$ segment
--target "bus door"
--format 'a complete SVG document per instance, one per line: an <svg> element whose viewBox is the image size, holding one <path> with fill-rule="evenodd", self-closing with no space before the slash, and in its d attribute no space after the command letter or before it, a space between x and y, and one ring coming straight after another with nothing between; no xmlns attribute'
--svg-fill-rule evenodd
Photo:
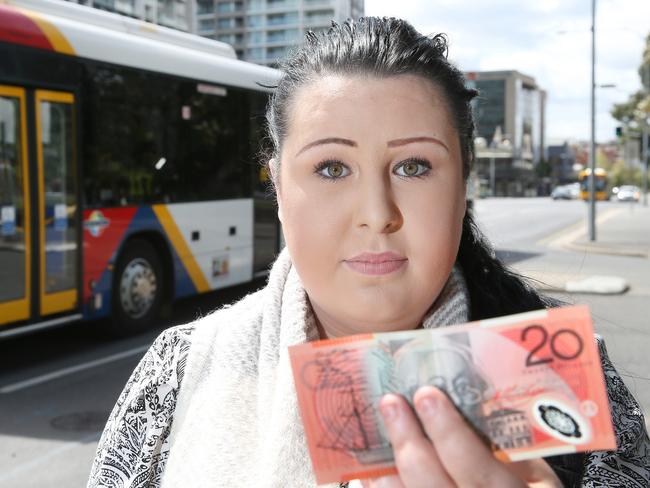
<svg viewBox="0 0 650 488"><path fill-rule="evenodd" d="M67 93L0 85L0 325L25 320L46 320L50 315L78 310L79 272L78 173L76 166L75 105L74 95Z"/></svg>
<svg viewBox="0 0 650 488"><path fill-rule="evenodd" d="M31 249L29 179L27 152L26 98L25 89L0 85L0 325L29 318L31 303Z"/></svg>
<svg viewBox="0 0 650 488"><path fill-rule="evenodd" d="M35 134L37 173L39 240L38 244L39 256L39 315L44 316L78 309L79 293L79 241L78 172L76 167L75 102L73 94L69 93L40 90L36 90L34 94L35 114Z"/></svg>

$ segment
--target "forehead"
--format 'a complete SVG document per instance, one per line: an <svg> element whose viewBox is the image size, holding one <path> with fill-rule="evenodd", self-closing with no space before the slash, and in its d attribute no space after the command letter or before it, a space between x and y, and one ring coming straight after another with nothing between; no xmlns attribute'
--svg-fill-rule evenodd
<svg viewBox="0 0 650 488"><path fill-rule="evenodd" d="M307 135L312 130L339 130L345 126L364 124L401 131L422 131L449 132L452 137L455 133L443 92L428 79L417 75L400 75L385 77L378 77L371 75L328 75L307 83L298 89L289 108L289 138L293 134Z"/></svg>

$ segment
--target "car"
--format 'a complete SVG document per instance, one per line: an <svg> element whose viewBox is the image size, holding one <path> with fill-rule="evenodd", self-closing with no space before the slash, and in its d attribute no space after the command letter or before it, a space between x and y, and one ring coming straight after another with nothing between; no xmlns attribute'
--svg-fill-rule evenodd
<svg viewBox="0 0 650 488"><path fill-rule="evenodd" d="M618 201L629 201L638 202L640 198L640 190L637 186L631 185L624 185L619 188L617 194L616 192L616 197Z"/></svg>
<svg viewBox="0 0 650 488"><path fill-rule="evenodd" d="M581 190L579 182L575 182L568 185L567 185L569 189L570 193L572 199L576 199L580 198L580 190Z"/></svg>
<svg viewBox="0 0 650 488"><path fill-rule="evenodd" d="M565 199L569 200L572 199L571 189L569 185L561 185L556 187L555 187L551 193L551 198L554 200L561 199Z"/></svg>

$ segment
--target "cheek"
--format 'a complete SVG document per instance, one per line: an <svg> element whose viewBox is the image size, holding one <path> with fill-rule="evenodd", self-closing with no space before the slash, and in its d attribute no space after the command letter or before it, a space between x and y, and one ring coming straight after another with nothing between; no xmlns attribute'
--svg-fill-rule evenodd
<svg viewBox="0 0 650 488"><path fill-rule="evenodd" d="M433 271L444 274L447 268L451 269L456 257L462 229L462 221L465 209L464 195L462 188L452 184L448 186L439 187L426 192L412 192L404 194L401 206L404 214L405 233L411 258L419 263L415 268L415 272L421 272L430 276Z"/></svg>
<svg viewBox="0 0 650 488"><path fill-rule="evenodd" d="M332 204L336 199L324 193L293 191L288 194L284 194L282 200L282 222L285 238L295 264L300 268L303 261L314 259L310 265L320 266L328 261L322 258L336 253L337 249L336 243L339 242L347 226L348 218L341 206Z"/></svg>

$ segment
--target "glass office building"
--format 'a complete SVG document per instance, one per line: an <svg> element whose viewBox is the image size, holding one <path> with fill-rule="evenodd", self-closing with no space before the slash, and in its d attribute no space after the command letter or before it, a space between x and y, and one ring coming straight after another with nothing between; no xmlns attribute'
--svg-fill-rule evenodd
<svg viewBox="0 0 650 488"><path fill-rule="evenodd" d="M545 157L545 114L546 92L538 86L534 78L515 71L466 72L469 86L479 90L479 95L473 102L473 110L477 126L477 136L484 138L487 144L486 148L477 150L477 170L481 179L491 180L490 172L495 172L495 188L491 189L493 194L499 196L531 196L537 193L535 174L535 168Z"/></svg>

